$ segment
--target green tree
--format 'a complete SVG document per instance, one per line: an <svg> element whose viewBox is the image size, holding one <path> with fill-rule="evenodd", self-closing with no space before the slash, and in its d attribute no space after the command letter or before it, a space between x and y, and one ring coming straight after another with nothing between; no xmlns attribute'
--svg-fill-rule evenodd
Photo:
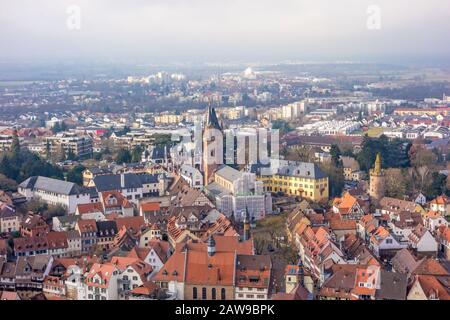
<svg viewBox="0 0 450 320"><path fill-rule="evenodd" d="M272 129L276 129L280 131L280 136L282 136L289 132L293 131L294 130L290 127L289 123L283 120L276 120L272 122Z"/></svg>
<svg viewBox="0 0 450 320"><path fill-rule="evenodd" d="M340 158L341 156L341 152L339 148L336 144L333 144L330 149L331 160L333 165L336 167L342 167L342 162Z"/></svg>
<svg viewBox="0 0 450 320"><path fill-rule="evenodd" d="M17 130L14 130L12 139L11 150L12 154L16 156L17 155L19 154L20 150L20 142L18 136Z"/></svg>
<svg viewBox="0 0 450 320"><path fill-rule="evenodd" d="M17 182L7 177L3 174L0 174L0 190L14 192L18 191L17 190Z"/></svg>
<svg viewBox="0 0 450 320"><path fill-rule="evenodd" d="M82 172L86 169L85 167L81 165L77 165L68 171L66 177L67 181L75 183L81 185L83 182L82 176Z"/></svg>
<svg viewBox="0 0 450 320"><path fill-rule="evenodd" d="M65 161L67 159L65 150L63 145L61 143L60 147L59 156L58 160L61 162Z"/></svg>
<svg viewBox="0 0 450 320"><path fill-rule="evenodd" d="M129 150L127 149L121 148L123 149L120 149L115 159L116 162L120 164L123 163L131 163L132 159L132 156Z"/></svg>
<svg viewBox="0 0 450 320"><path fill-rule="evenodd" d="M132 162L135 163L141 162L142 158L142 154L143 150L141 146L137 145L139 146L135 146L132 151Z"/></svg>
<svg viewBox="0 0 450 320"><path fill-rule="evenodd" d="M445 193L446 189L446 181L447 177L444 175L437 172L433 172L431 176L431 180L429 185L426 186L423 190L424 195L429 199L433 199L442 194Z"/></svg>
<svg viewBox="0 0 450 320"><path fill-rule="evenodd" d="M76 159L76 157L71 147L68 148L67 156L67 160L72 160L72 161Z"/></svg>
<svg viewBox="0 0 450 320"><path fill-rule="evenodd" d="M384 135L380 136L380 138L370 138L365 134L362 144L362 150L357 154L356 159L360 165L361 170L368 172L369 170L374 164L377 153L380 153L382 158L383 167L404 168L409 167L410 161L408 154L411 146L409 142L399 139L390 140Z"/></svg>
<svg viewBox="0 0 450 320"><path fill-rule="evenodd" d="M329 162L331 163L321 165L321 169L328 175L329 181L329 193L331 197L336 197L341 195L344 187L344 177L343 168L341 167L336 167L333 163Z"/></svg>

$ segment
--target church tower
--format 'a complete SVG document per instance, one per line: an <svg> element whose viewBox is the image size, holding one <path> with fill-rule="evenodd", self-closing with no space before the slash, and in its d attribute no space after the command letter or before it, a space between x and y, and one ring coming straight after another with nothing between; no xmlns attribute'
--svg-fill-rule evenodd
<svg viewBox="0 0 450 320"><path fill-rule="evenodd" d="M206 120L203 132L203 159L202 161L203 165L204 185L206 186L213 181L214 174L217 170L219 166L223 163L223 135L220 137L222 141L218 141L215 139L219 138L214 133L218 130L222 135L222 129L217 117L215 110L210 104L208 108L206 116ZM218 161L213 160L217 159Z"/></svg>
<svg viewBox="0 0 450 320"><path fill-rule="evenodd" d="M385 195L385 173L383 169L381 167L381 157L379 153L378 152L376 159L374 168L370 170L370 187L369 194L372 200L378 201L382 199Z"/></svg>

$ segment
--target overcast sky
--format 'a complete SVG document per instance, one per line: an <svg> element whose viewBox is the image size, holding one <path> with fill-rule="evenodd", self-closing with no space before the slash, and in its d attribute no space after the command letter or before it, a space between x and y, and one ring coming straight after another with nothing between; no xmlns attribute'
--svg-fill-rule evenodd
<svg viewBox="0 0 450 320"><path fill-rule="evenodd" d="M309 60L333 59L337 60L400 57L410 58L419 57L450 57L450 0L227 0L0 0L0 59L54 60L75 59L115 59L124 60L137 58L165 62L186 60L207 61L304 59ZM65 25L69 16L65 11L72 4L78 5L81 10L81 30L71 30ZM371 30L367 28L368 15L367 10L370 5L378 5L381 10L381 30Z"/></svg>

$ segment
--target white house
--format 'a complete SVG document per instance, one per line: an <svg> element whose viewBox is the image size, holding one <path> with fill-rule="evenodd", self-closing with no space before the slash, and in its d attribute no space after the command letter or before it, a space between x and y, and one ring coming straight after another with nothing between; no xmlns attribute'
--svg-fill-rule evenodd
<svg viewBox="0 0 450 320"><path fill-rule="evenodd" d="M189 165L185 164L183 164L180 168L180 174L181 176L191 187L200 189L203 188L203 176L201 172L197 169Z"/></svg>
<svg viewBox="0 0 450 320"><path fill-rule="evenodd" d="M369 246L373 251L375 255L379 257L383 252L396 251L404 248L408 245L401 244L396 240L394 236L390 234L390 233L385 227L379 226L372 234L369 241Z"/></svg>
<svg viewBox="0 0 450 320"><path fill-rule="evenodd" d="M433 211L438 211L444 215L450 215L450 198L444 195L443 195L433 199L430 203L430 209Z"/></svg>
<svg viewBox="0 0 450 320"><path fill-rule="evenodd" d="M431 232L435 232L440 226L444 226L446 227L448 226L448 222L443 216L440 212L430 210L423 218L423 222L425 227Z"/></svg>
<svg viewBox="0 0 450 320"><path fill-rule="evenodd" d="M143 285L147 281L149 280L149 277L152 271L152 269L150 265L140 260L136 260L135 262L127 266L125 270L120 274L119 279L119 285L120 283L119 292L119 299L127 299L130 291Z"/></svg>
<svg viewBox="0 0 450 320"><path fill-rule="evenodd" d="M72 265L67 268L67 274L69 275L65 281L66 291L67 298L71 300L86 300L87 296L86 295L86 286L83 280L84 279L83 275L83 271L78 265Z"/></svg>
<svg viewBox="0 0 450 320"><path fill-rule="evenodd" d="M418 225L409 235L408 239L410 244L412 248L417 250L417 252L430 253L436 253L438 250L438 243L430 232L423 225Z"/></svg>
<svg viewBox="0 0 450 320"><path fill-rule="evenodd" d="M118 300L119 295L118 294L118 281L120 274L118 268L114 265L110 263L98 264L100 263L95 263L87 274L85 279L86 291L86 300Z"/></svg>
<svg viewBox="0 0 450 320"><path fill-rule="evenodd" d="M79 186L74 183L40 176L33 176L22 182L18 187L18 191L21 195L25 196L27 200L34 199L39 199L51 205L61 205L66 208L69 214L74 214L78 204L89 203L90 201L90 195L86 189Z"/></svg>
<svg viewBox="0 0 450 320"><path fill-rule="evenodd" d="M422 206L424 206L426 204L427 200L425 196L421 193L420 193L415 197L414 202L421 205Z"/></svg>

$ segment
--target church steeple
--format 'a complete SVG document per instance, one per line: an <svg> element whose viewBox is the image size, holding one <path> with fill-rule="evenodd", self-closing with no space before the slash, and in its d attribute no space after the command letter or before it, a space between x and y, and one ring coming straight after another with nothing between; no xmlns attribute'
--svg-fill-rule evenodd
<svg viewBox="0 0 450 320"><path fill-rule="evenodd" d="M222 130L216 114L215 108L212 107L211 102L208 107L206 118L205 128L209 128L209 129L213 128L215 129Z"/></svg>

